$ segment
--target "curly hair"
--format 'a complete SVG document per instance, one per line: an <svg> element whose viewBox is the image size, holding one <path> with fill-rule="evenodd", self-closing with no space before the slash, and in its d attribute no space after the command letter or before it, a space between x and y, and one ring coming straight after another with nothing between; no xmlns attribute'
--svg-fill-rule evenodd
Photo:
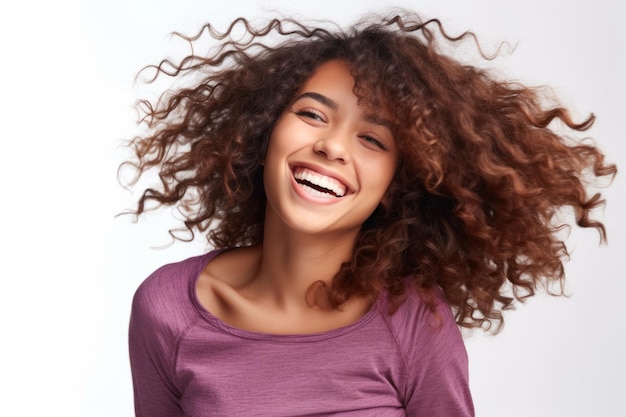
<svg viewBox="0 0 626 417"><path fill-rule="evenodd" d="M355 80L355 93L365 105L382 108L393 117L392 130L401 158L389 192L389 204L379 207L361 228L350 260L342 265L330 284L318 286L336 309L354 295L373 297L386 289L396 308L405 298L407 277L411 277L411 286L428 300L439 287L456 314L457 324L466 327L502 327L502 310L534 294L539 285L564 282L563 261L569 254L558 231L567 225L558 216L564 208L572 208L578 226L595 228L604 242L605 226L590 215L603 202L600 194L590 192L588 180L614 176L617 170L593 143L558 134L552 123L559 120L563 131L585 131L594 123L594 115L576 123L564 106L547 104L547 91L497 79L486 70L461 63L442 51L442 42L449 46L477 37L470 31L451 37L437 19L423 21L417 15L405 12L392 17L369 17L345 30L330 24L307 25L291 19L275 19L257 28L241 17L222 34L207 23L193 38L180 35L192 45L192 54L178 62L164 60L143 70L154 70L154 79L161 75L184 78L189 85L165 92L157 102L139 101L148 132L130 141L137 160L126 162L136 169L137 179L148 171L158 170L160 186L143 190L134 213L139 215L154 205L177 206L184 216L185 237L170 229L173 238L190 241L200 231L216 249L261 244L266 200L262 180L262 161L274 123L320 64L335 59L346 61ZM218 45L203 57L193 52L193 46L208 34ZM246 35L238 39L233 35L243 29Z"/></svg>

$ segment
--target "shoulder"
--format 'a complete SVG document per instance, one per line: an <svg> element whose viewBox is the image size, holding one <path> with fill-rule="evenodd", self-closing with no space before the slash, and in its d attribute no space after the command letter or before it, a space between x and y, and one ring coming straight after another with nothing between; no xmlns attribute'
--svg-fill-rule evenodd
<svg viewBox="0 0 626 417"><path fill-rule="evenodd" d="M406 299L393 314L383 311L389 328L395 339L408 367L412 368L424 366L424 361L437 362L441 360L456 360L463 366L467 363L467 356L462 336L450 306L446 301L440 291L433 291L422 295L413 290L407 288ZM381 304L385 307L389 305L385 301Z"/></svg>
<svg viewBox="0 0 626 417"><path fill-rule="evenodd" d="M423 293L419 293L407 286L405 299L400 305L392 314L387 314L387 320L394 333L399 333L401 336L418 331L423 334L443 331L444 333L453 329L458 330L451 308L442 295L441 291L435 290ZM386 295L381 306L388 310L389 302Z"/></svg>
<svg viewBox="0 0 626 417"><path fill-rule="evenodd" d="M211 252L200 256L194 257L178 262L165 265L159 268L151 274L143 281L134 294L132 307L131 318L134 322L152 326L167 324L173 325L177 322L186 322L195 310L193 303L193 290L195 281L204 266L217 253Z"/></svg>

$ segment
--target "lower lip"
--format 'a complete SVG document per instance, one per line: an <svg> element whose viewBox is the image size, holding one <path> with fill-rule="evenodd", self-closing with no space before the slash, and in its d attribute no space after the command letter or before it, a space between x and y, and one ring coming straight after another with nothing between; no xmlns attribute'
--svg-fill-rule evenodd
<svg viewBox="0 0 626 417"><path fill-rule="evenodd" d="M325 197L315 196L311 194L298 183L292 175L291 180L292 186L298 196L303 199L309 202L316 204L320 204L327 205L337 203L341 201L343 197L339 197L331 196Z"/></svg>

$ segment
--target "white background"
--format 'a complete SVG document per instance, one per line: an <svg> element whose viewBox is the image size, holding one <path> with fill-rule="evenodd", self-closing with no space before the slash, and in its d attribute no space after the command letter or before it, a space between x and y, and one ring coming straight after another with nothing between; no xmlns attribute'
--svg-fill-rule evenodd
<svg viewBox="0 0 626 417"><path fill-rule="evenodd" d="M171 214L150 215L136 224L113 215L130 206L134 197L116 184L116 166L126 157L120 143L136 133L133 103L144 91L132 83L138 68L167 56L180 54L184 44L167 36L174 30L192 34L207 20L221 28L238 15L262 19L273 8L289 16L330 19L349 24L365 11L396 5L415 8L427 17L440 17L453 33L472 28L490 49L503 39L518 47L492 63L510 76L530 84L547 84L582 117L592 110L599 118L590 133L612 161L626 169L626 147L624 143L626 50L623 23L626 12L620 2L555 0L507 2L494 0L400 1L393 3L377 0L291 2L267 1L160 1L138 0L78 1L77 0L5 2L0 7L0 176L1 180L0 231L3 246L0 255L0 416L132 416L132 393L126 348L126 333L131 297L138 284L158 265L205 251L202 242L153 249L168 243L167 228L172 225ZM610 203L601 214L609 230L609 246L599 247L595 232L574 230L568 240L573 259L567 264L569 298L536 297L507 315L506 329L496 337L477 333L466 338L471 364L471 382L478 416L625 416L626 332L624 259L626 255L626 189L623 173L605 193Z"/></svg>

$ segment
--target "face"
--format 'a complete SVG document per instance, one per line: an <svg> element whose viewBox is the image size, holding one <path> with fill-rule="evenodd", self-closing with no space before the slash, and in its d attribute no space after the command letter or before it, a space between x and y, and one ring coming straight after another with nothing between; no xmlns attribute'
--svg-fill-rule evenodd
<svg viewBox="0 0 626 417"><path fill-rule="evenodd" d="M347 65L342 61L331 61L321 65L302 87L294 100L278 120L269 141L264 167L264 184L268 202L266 214L288 228L308 233L347 233L355 236L362 224L382 201L395 173L398 157L397 147L384 114L373 113L360 106L353 92L354 82Z"/></svg>

